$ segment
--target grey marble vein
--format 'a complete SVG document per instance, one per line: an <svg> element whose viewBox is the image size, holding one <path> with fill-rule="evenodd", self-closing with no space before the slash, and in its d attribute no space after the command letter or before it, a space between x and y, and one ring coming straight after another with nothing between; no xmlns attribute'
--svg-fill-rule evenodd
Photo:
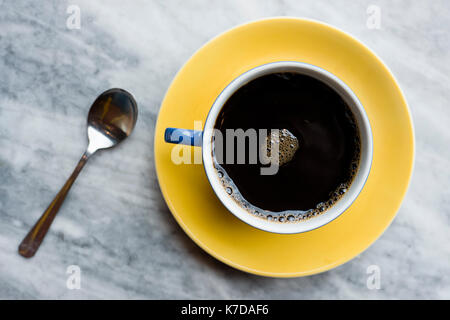
<svg viewBox="0 0 450 320"><path fill-rule="evenodd" d="M450 3L445 0L429 1L296 1L206 1L55 1L0 1L0 299L73 299L138 298L299 299L384 299L450 298L450 89ZM281 15L313 18L337 26L362 40L386 62L398 79L412 110L416 133L416 161L412 183L399 213L391 226L374 245L355 259L329 272L304 278L288 279L263 278L235 270L215 260L195 245L175 222L163 200L157 183L153 160L153 134L158 111L165 92L177 71L195 50L211 38L229 28L249 20ZM85 125L87 110L96 95L109 87L124 87L135 95L140 108L139 123L130 139L113 151L100 153L93 158L79 177L37 256L28 261L17 255L17 245L72 171L86 144ZM68 265L79 265L82 271L81 290L69 290L66 285ZM381 290L369 290L366 285L368 266L374 264L381 268ZM81 11L81 28L73 30L66 28L67 6L77 4ZM381 7L381 30L367 28L367 7L372 4Z"/></svg>

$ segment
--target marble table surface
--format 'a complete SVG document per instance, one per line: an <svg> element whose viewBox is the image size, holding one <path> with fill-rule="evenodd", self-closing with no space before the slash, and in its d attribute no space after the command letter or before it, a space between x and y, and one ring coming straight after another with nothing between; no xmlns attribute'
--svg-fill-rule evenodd
<svg viewBox="0 0 450 320"><path fill-rule="evenodd" d="M255 0L245 1L182 1L178 0L142 1L48 1L0 0L0 299L138 299L142 298L207 299L385 299L450 298L450 75L450 2L446 0L424 1L392 1L382 0L360 1L264 1ZM331 271L305 278L277 279L255 276L230 268L206 254L186 236L170 214L158 187L153 160L153 133L160 104L173 77L190 55L212 37L236 25L259 18L284 15L317 19L336 26L357 37L375 51L389 66L397 78L409 102L414 121L416 138L416 160L412 182L402 207L393 223L377 242L355 259ZM91 159L74 186L37 256L28 261L17 254L17 245L72 171L86 144L85 127L86 115L91 102L102 91L112 87L122 87L133 93L140 107L139 122L130 140L111 151L100 153ZM82 286L78 290L67 285L70 265L80 266ZM380 288L373 290L367 286L368 268L373 264L380 269ZM66 21L72 13L70 5L76 5L80 12L80 29L73 28L77 21ZM372 24L373 4L380 13L379 29Z"/></svg>

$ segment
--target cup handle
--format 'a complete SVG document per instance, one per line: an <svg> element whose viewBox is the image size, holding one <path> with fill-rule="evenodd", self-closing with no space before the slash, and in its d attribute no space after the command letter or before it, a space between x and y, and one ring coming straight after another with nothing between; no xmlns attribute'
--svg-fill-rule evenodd
<svg viewBox="0 0 450 320"><path fill-rule="evenodd" d="M168 143L179 144L194 146L202 146L202 141L203 131L175 128L166 128L164 136L164 140Z"/></svg>

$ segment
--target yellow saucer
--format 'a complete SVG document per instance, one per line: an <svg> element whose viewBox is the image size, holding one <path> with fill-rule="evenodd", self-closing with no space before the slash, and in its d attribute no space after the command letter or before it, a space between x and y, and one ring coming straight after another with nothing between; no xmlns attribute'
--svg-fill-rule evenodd
<svg viewBox="0 0 450 320"><path fill-rule="evenodd" d="M313 21L293 18L273 18L253 22L234 28L213 39L196 52L178 73L167 92L161 107L155 131L155 164L162 193L173 215L183 229L200 247L224 263L244 271L260 275L278 277L290 277L310 275L328 270L348 261L363 251L378 238L391 222L399 208L408 186L412 172L414 153L414 140L412 122L405 98L392 74L379 58L361 43L345 33L325 24ZM248 225L238 219L225 208L214 194L201 164L174 164L171 160L171 151L174 145L163 142L165 127L173 127L193 129L195 119L204 122L215 99L229 82L247 70L269 62L287 60L304 62L318 66L332 73L345 82L359 98L366 111L372 127L374 143L372 168L364 189L350 208L335 220L320 228L306 233L290 235L279 235L259 230Z"/></svg>

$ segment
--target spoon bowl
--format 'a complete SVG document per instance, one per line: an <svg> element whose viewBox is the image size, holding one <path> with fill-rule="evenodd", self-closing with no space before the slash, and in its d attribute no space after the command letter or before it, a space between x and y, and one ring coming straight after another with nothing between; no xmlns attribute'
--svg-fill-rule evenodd
<svg viewBox="0 0 450 320"><path fill-rule="evenodd" d="M91 154L97 150L113 147L130 135L134 128L137 118L137 105L132 95L123 89L114 88L104 92L95 100L90 109L88 116L88 127L87 129L89 141L88 150Z"/></svg>

